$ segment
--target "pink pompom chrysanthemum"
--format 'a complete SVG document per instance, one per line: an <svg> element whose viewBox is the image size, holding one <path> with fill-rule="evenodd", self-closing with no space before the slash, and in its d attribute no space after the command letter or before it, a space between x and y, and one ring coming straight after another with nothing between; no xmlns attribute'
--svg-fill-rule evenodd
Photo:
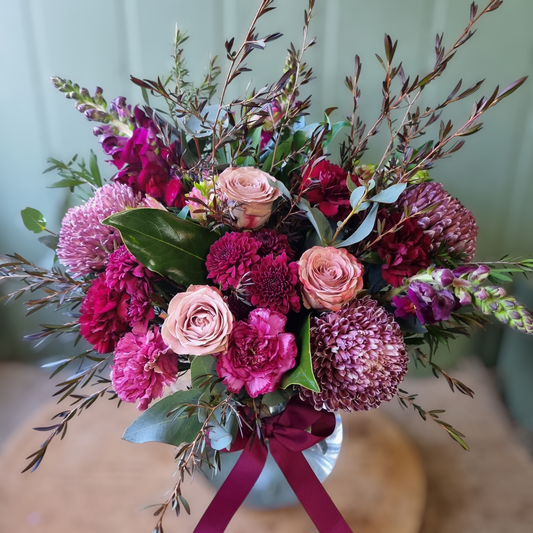
<svg viewBox="0 0 533 533"><path fill-rule="evenodd" d="M393 316L369 297L365 297L338 311L325 313L318 317L311 317L311 349L314 374L322 392L318 393L304 388L300 389L300 398L311 403L318 410L324 409L330 411L341 409L349 412L353 410L367 410L378 407L383 401L389 401L394 395L407 370L408 359L402 333Z"/></svg>
<svg viewBox="0 0 533 533"><path fill-rule="evenodd" d="M112 252L122 244L119 231L101 223L104 219L113 214L123 211L128 208L138 207L142 201L140 193L136 195L130 187L124 184L114 183L103 186L96 191L93 197L83 205L71 208L63 219L60 232L57 253L59 259L74 277L102 271L105 267Z"/></svg>
<svg viewBox="0 0 533 533"><path fill-rule="evenodd" d="M115 350L114 363L111 367L111 378L115 391L120 399L126 402L133 403L139 400L137 407L141 411L146 410L152 400L161 397L165 386L173 383L177 380L178 366L178 358L165 344L160 334L159 329L155 327L154 331L148 331L144 334L127 333L118 343Z"/></svg>

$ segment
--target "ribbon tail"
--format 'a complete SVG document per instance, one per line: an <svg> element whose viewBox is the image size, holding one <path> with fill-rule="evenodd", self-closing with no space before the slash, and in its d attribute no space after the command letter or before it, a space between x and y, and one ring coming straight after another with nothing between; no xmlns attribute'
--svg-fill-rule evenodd
<svg viewBox="0 0 533 533"><path fill-rule="evenodd" d="M326 491L318 479L302 453L290 451L275 439L270 439L270 451L293 490L320 533L353 533Z"/></svg>
<svg viewBox="0 0 533 533"><path fill-rule="evenodd" d="M231 520L244 501L256 482L263 469L269 451L256 436L251 445L246 445L239 459L215 496L196 527L193 533L223 533Z"/></svg>

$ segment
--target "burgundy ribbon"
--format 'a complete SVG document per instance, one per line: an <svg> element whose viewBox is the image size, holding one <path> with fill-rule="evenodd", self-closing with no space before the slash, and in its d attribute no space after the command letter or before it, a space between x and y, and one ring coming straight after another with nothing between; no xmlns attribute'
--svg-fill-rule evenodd
<svg viewBox="0 0 533 533"><path fill-rule="evenodd" d="M333 413L315 410L312 406L293 397L281 414L261 419L263 436L269 439L271 453L298 498L320 533L353 533L345 521L309 465L302 452L333 433L335 426L335 417ZM236 464L217 493L193 533L223 533L234 515L242 504L254 485L262 471L268 455L268 448L255 434L248 436L239 435L232 446L231 451L243 450Z"/></svg>

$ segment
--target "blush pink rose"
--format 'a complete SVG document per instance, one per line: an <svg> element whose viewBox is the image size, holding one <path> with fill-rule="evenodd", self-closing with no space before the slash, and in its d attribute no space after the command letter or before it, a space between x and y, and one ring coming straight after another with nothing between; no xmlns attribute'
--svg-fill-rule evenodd
<svg viewBox="0 0 533 533"><path fill-rule="evenodd" d="M274 201L280 196L280 190L271 186L268 180L277 181L272 176L254 167L229 167L220 174L217 180L219 190L233 206L232 212L237 220L237 227L247 229L255 229L264 225L268 220L271 214Z"/></svg>
<svg viewBox="0 0 533 533"><path fill-rule="evenodd" d="M168 310L168 315L163 324L161 333L164 341L176 354L185 355L205 355L226 352L230 334L233 328L234 319L232 314L218 290L212 287L199 285L191 285L186 292L179 293L171 300Z"/></svg>
<svg viewBox="0 0 533 533"><path fill-rule="evenodd" d="M345 249L341 248L315 246L305 251L299 262L299 276L302 286L302 294L304 306L309 309L329 309L336 312L345 304L352 300L363 287L363 265Z"/></svg>

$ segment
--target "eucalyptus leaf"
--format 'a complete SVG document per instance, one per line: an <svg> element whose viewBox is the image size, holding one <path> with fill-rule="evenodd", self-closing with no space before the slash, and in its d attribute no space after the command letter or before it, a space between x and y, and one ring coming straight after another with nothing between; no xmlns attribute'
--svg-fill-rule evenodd
<svg viewBox="0 0 533 533"><path fill-rule="evenodd" d="M357 187L356 183L352 180L352 178L351 174L348 174L347 177L347 186L349 191L352 192L357 188Z"/></svg>
<svg viewBox="0 0 533 533"><path fill-rule="evenodd" d="M209 376L217 376L216 368L217 362L216 358L210 355L203 356L199 356L195 357L191 364L191 383L194 388L204 391L209 388L209 383L200 388L200 386L203 382L207 380Z"/></svg>
<svg viewBox="0 0 533 533"><path fill-rule="evenodd" d="M27 229L37 234L42 232L46 227L46 220L41 212L33 208L27 207L21 211L21 216L24 224Z"/></svg>
<svg viewBox="0 0 533 533"><path fill-rule="evenodd" d="M284 196L290 200L291 200L292 196L291 196L290 192L282 181L268 178L268 182L270 186L279 189L283 196Z"/></svg>
<svg viewBox="0 0 533 533"><path fill-rule="evenodd" d="M195 413L189 417L188 411L182 409L179 414L174 413L168 416L170 412L179 407L188 404L197 404L201 394L199 390L192 389L185 391L179 391L162 399L141 414L126 430L123 436L124 440L134 443L155 442L160 442L177 446L183 443L192 443L197 436L202 426Z"/></svg>
<svg viewBox="0 0 533 533"><path fill-rule="evenodd" d="M220 450L228 448L231 444L233 439L230 433L222 426L218 423L214 423L210 421L208 435L209 439L209 443L212 449L216 450Z"/></svg>
<svg viewBox="0 0 533 533"><path fill-rule="evenodd" d="M297 338L298 352L298 357L295 367L284 374L281 384L281 388L285 389L291 385L298 385L318 393L320 392L320 388L315 378L313 371L312 357L310 343L310 313L305 320L301 328Z"/></svg>
<svg viewBox="0 0 533 533"><path fill-rule="evenodd" d="M405 189L407 185L406 183L398 183L400 184L395 184L381 191L371 199L369 199L373 202L385 203L387 204L394 203L398 199L400 195Z"/></svg>
<svg viewBox="0 0 533 533"><path fill-rule="evenodd" d="M54 235L49 234L41 236L37 240L49 248L55 251L57 247L59 239L59 237Z"/></svg>
<svg viewBox="0 0 533 533"><path fill-rule="evenodd" d="M364 220L356 231L349 237L345 240L338 243L334 246L338 248L342 247L346 247L357 243L361 241L369 235L373 230L376 218L379 205L378 203L375 203L369 212Z"/></svg>
<svg viewBox="0 0 533 533"><path fill-rule="evenodd" d="M329 221L321 211L317 208L311 207L308 201L302 198L298 204L298 207L304 211L320 238L323 244L326 245L333 237L333 233Z"/></svg>
<svg viewBox="0 0 533 533"><path fill-rule="evenodd" d="M358 212L359 203L366 193L366 188L362 186L360 186L353 190L350 196L350 204L353 210L357 209L356 212Z"/></svg>
<svg viewBox="0 0 533 533"><path fill-rule="evenodd" d="M127 210L113 215L104 220L104 223L118 229L127 248L142 264L151 270L169 278L186 287L192 284L205 284L207 280L207 272L205 266L205 261L211 245L219 238L217 234L189 220L182 220L169 212L158 209L139 208Z"/></svg>

